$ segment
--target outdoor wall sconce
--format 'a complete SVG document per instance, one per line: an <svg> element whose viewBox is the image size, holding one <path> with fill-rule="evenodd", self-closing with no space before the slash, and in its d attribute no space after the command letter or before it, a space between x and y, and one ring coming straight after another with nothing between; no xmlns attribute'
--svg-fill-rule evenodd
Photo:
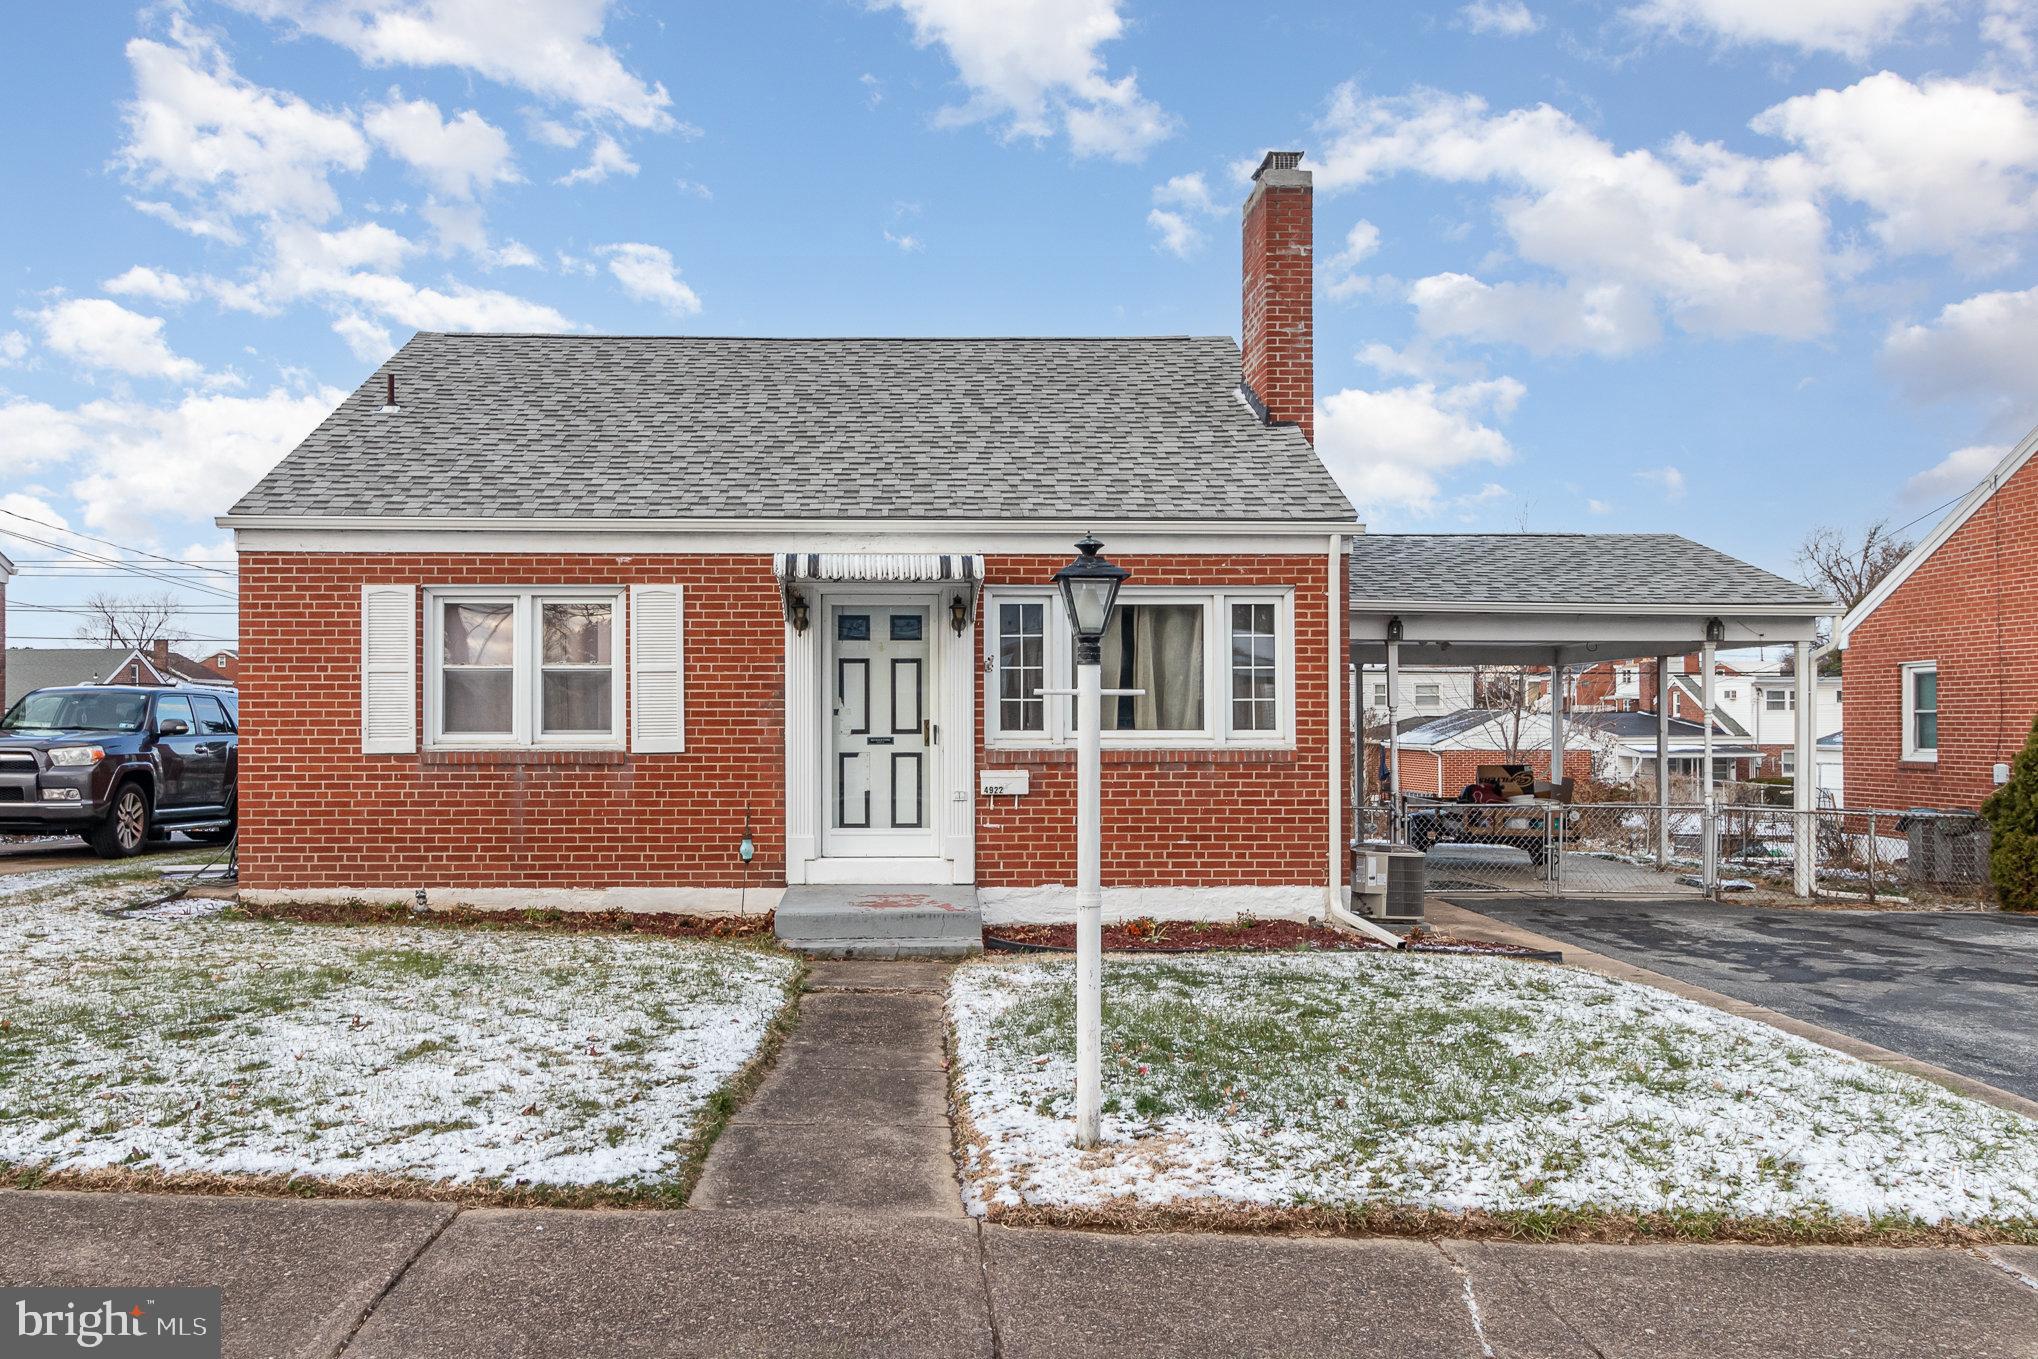
<svg viewBox="0 0 2038 1359"><path fill-rule="evenodd" d="M951 627L959 638L968 626L968 609L963 594L958 594L952 597L949 606L949 616Z"/></svg>
<svg viewBox="0 0 2038 1359"><path fill-rule="evenodd" d="M808 602L803 592L794 591L789 594L790 615L792 624L796 632L803 634L808 628L810 619Z"/></svg>
<svg viewBox="0 0 2038 1359"><path fill-rule="evenodd" d="M1726 639L1726 627L1722 619L1715 617L1707 620L1705 631L1705 637L1708 642L1716 644L1723 643Z"/></svg>
<svg viewBox="0 0 2038 1359"><path fill-rule="evenodd" d="M1404 638L1404 631L1402 619L1397 615L1389 618L1386 627L1386 639L1392 642L1401 642Z"/></svg>

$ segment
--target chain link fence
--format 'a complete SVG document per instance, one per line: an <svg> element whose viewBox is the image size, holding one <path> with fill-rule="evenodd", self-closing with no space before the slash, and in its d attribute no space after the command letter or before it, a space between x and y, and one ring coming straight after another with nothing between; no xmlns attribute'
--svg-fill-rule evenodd
<svg viewBox="0 0 2038 1359"><path fill-rule="evenodd" d="M1375 801L1360 810L1361 839L1404 842L1425 852L1429 890L1553 896L1730 896L1761 900L1800 900L1799 857L1808 860L1810 896L1838 905L1883 905L1938 909L1991 907L1987 823L1974 812L1823 807L1808 811L1744 802L1720 805L1619 803L1537 804L1468 804L1410 801L1396 823L1393 807Z"/></svg>

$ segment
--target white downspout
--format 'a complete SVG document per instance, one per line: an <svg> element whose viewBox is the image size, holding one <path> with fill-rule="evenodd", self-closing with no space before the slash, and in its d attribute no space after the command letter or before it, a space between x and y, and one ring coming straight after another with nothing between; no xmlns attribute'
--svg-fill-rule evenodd
<svg viewBox="0 0 2038 1359"><path fill-rule="evenodd" d="M1794 841L1794 891L1800 897L1812 897L1816 892L1816 845L1814 816L1816 779L1815 758L1817 677L1812 645L1807 641L1796 642L1794 656L1795 719L1793 729L1795 766L1792 785Z"/></svg>
<svg viewBox="0 0 2038 1359"><path fill-rule="evenodd" d="M1343 755L1345 741L1341 705L1345 631L1342 548L1342 535L1332 535L1329 541L1327 594L1328 672L1328 705L1327 744L1329 823L1326 910L1334 908L1342 902L1347 850L1343 824Z"/></svg>

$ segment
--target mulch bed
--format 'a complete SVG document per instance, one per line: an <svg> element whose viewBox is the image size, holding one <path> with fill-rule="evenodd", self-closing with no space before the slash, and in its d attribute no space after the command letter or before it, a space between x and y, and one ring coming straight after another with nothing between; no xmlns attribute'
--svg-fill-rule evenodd
<svg viewBox="0 0 2038 1359"><path fill-rule="evenodd" d="M234 911L245 918L315 924L350 925L368 924L521 930L538 932L647 934L666 937L767 941L773 938L773 914L739 917L620 911L494 910L434 907L421 913L397 904L343 903L242 903Z"/></svg>
<svg viewBox="0 0 2038 1359"><path fill-rule="evenodd" d="M1364 936L1324 926L1286 920L1263 920L1220 922L1160 922L1142 919L1103 926L1103 947L1108 951L1164 953L1319 951L1386 951L1386 946ZM1045 925L997 925L984 928L985 946L992 951L1074 951L1076 926L1071 922ZM1418 928L1408 934L1408 951L1466 953L1556 960L1557 955L1487 942L1446 937Z"/></svg>

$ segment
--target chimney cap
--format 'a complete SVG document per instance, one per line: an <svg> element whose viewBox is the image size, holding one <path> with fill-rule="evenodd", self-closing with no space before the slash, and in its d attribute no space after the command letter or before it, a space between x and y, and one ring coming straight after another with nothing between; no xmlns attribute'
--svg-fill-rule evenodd
<svg viewBox="0 0 2038 1359"><path fill-rule="evenodd" d="M1257 182L1268 170L1294 170L1298 169L1304 153L1297 151L1268 151L1252 177Z"/></svg>

